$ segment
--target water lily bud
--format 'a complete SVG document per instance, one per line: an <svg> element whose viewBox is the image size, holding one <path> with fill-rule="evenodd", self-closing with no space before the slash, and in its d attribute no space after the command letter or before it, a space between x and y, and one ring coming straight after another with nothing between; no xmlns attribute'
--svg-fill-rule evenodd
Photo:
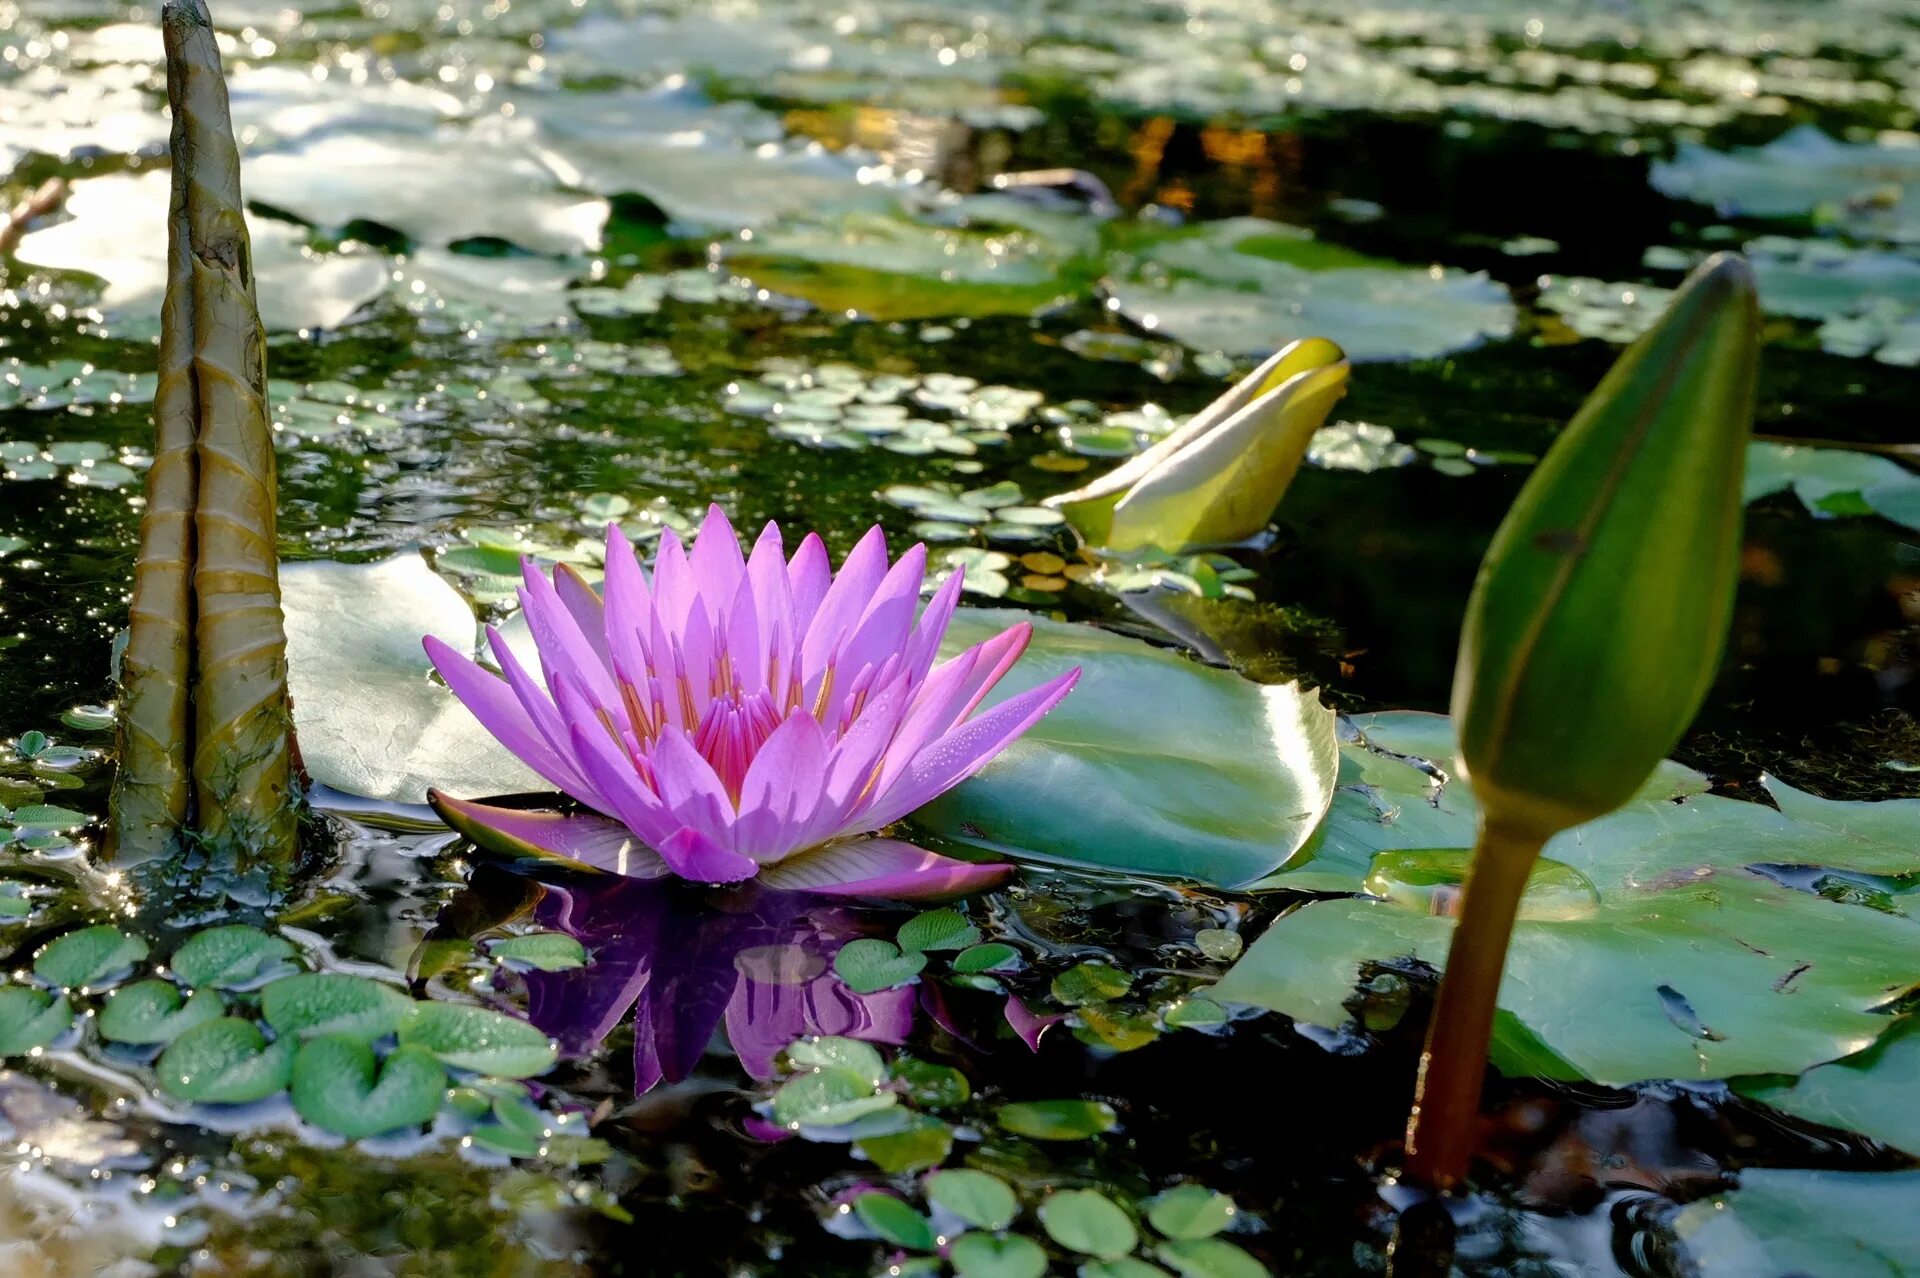
<svg viewBox="0 0 1920 1278"><path fill-rule="evenodd" d="M1719 254L1693 273L1653 328L1626 350L1537 467L1490 544L1467 609L1452 697L1465 765L1490 817L1546 833L1595 818L1625 802L1677 743L1711 686L1729 626L1739 565L1744 461L1754 407L1759 315L1753 275L1742 258Z"/></svg>
<svg viewBox="0 0 1920 1278"><path fill-rule="evenodd" d="M1338 345L1313 337L1288 345L1173 433L1111 473L1078 490L1048 499L1093 545L1120 552L1156 547L1169 552L1245 541L1261 531L1295 475L1313 435L1345 390L1350 368Z"/></svg>

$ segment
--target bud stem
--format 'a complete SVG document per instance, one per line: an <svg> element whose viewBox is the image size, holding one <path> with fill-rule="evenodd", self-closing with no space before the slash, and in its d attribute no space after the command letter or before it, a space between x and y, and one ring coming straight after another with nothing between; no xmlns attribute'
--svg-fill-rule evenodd
<svg viewBox="0 0 1920 1278"><path fill-rule="evenodd" d="M1472 1155L1490 1039L1507 948L1527 880L1550 831L1506 822L1483 812L1457 922L1428 1031L1406 1140L1407 1176L1435 1190L1448 1193L1465 1178Z"/></svg>

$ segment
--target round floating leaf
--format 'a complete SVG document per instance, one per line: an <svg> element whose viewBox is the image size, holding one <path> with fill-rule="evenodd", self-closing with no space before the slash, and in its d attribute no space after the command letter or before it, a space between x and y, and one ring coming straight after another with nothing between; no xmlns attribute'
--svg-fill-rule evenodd
<svg viewBox="0 0 1920 1278"><path fill-rule="evenodd" d="M840 1068L849 1070L865 1079L875 1088L886 1080L888 1071L885 1061L877 1049L867 1042L848 1038L828 1036L797 1041L787 1049L788 1058L796 1067L813 1068Z"/></svg>
<svg viewBox="0 0 1920 1278"><path fill-rule="evenodd" d="M1211 1237L1227 1227L1237 1213L1231 1198L1200 1186L1188 1184L1175 1187L1157 1196L1148 1206L1147 1217L1154 1228L1169 1239L1197 1239Z"/></svg>
<svg viewBox="0 0 1920 1278"><path fill-rule="evenodd" d="M936 1243L930 1222L901 1199L889 1194L870 1192L859 1196L853 1203L855 1213L868 1228L885 1240L901 1247L919 1251L932 1251Z"/></svg>
<svg viewBox="0 0 1920 1278"><path fill-rule="evenodd" d="M424 803L429 785L457 794L497 794L541 790L547 785L498 744L451 692L430 680L431 666L420 644L424 634L438 637L460 652L472 652L478 634L471 606L414 552L371 564L302 563L287 565L281 573L288 642L289 683L303 758L315 781L350 794L405 803Z"/></svg>
<svg viewBox="0 0 1920 1278"><path fill-rule="evenodd" d="M586 965L587 953L584 946L576 939L563 933L542 932L515 936L495 941L489 945L489 952L497 959L523 964L543 972L556 972L576 969Z"/></svg>
<svg viewBox="0 0 1920 1278"><path fill-rule="evenodd" d="M555 1045L543 1032L528 1023L489 1009L461 1004L430 1002L416 1004L399 1029L401 1043L424 1047L445 1064L499 1077L520 1078L536 1075L551 1067L557 1058Z"/></svg>
<svg viewBox="0 0 1920 1278"><path fill-rule="evenodd" d="M1139 1241L1138 1232L1130 1216L1109 1198L1093 1190L1063 1190L1051 1194L1038 1208L1042 1224L1051 1238L1065 1248L1104 1259L1116 1259L1133 1251Z"/></svg>
<svg viewBox="0 0 1920 1278"><path fill-rule="evenodd" d="M61 936L45 947L34 960L34 974L51 984L67 988L77 988L92 985L146 957L149 947L144 939L129 935L110 925L102 924L81 929Z"/></svg>
<svg viewBox="0 0 1920 1278"><path fill-rule="evenodd" d="M1132 980L1128 974L1106 963L1087 961L1056 976L1050 985L1055 999L1070 1006L1078 1006L1107 1001L1124 995L1131 986Z"/></svg>
<svg viewBox="0 0 1920 1278"><path fill-rule="evenodd" d="M219 995L209 990L195 994L183 1007L179 990L169 981L149 979L121 988L110 995L99 1015L99 1028L103 1037L116 1042L144 1045L169 1043L186 1031L224 1016L225 1006Z"/></svg>
<svg viewBox="0 0 1920 1278"><path fill-rule="evenodd" d="M1145 1261L1130 1257L1107 1261L1090 1261L1081 1265L1077 1271L1078 1278L1168 1278L1167 1271Z"/></svg>
<svg viewBox="0 0 1920 1278"><path fill-rule="evenodd" d="M1816 1067L1785 1086L1759 1083L1736 1085L1743 1094L1803 1119L1844 1130L1857 1131L1920 1158L1920 1076L1920 1018L1908 1017L1887 1031L1873 1046L1855 1056Z"/></svg>
<svg viewBox="0 0 1920 1278"><path fill-rule="evenodd" d="M922 953L904 953L893 943L875 938L860 938L847 943L834 955L834 971L849 988L859 994L872 994L904 984L917 976L928 962Z"/></svg>
<svg viewBox="0 0 1920 1278"><path fill-rule="evenodd" d="M292 1074L297 1041L289 1035L269 1044L254 1023L235 1017L224 1017L187 1030L170 1044L157 1062L156 1071L161 1088L173 1096L189 1101L213 1103L246 1103L272 1096L286 1086Z"/></svg>
<svg viewBox="0 0 1920 1278"><path fill-rule="evenodd" d="M1260 685L1135 639L1021 613L961 609L947 631L945 651L953 653L1022 622L1034 626L1028 649L982 704L992 705L1078 665L1082 679L1066 699L973 778L919 810L913 819L945 836L1025 857L1241 886L1277 869L1302 848L1332 802L1338 763L1333 713L1296 685Z"/></svg>
<svg viewBox="0 0 1920 1278"><path fill-rule="evenodd" d="M1225 1024L1228 1019L1226 1010L1217 1003L1205 997L1188 996L1165 1010L1164 1019L1169 1028L1205 1028Z"/></svg>
<svg viewBox="0 0 1920 1278"><path fill-rule="evenodd" d="M403 992L368 978L342 973L304 973L277 979L262 990L261 1005L264 1018L279 1034L304 1038L322 1034L343 1035L370 1041L396 1031L414 1004Z"/></svg>
<svg viewBox="0 0 1920 1278"><path fill-rule="evenodd" d="M1701 793L1696 780L1670 764L1624 808L1550 840L1534 887L1522 901L1508 969L1527 977L1502 984L1494 1063L1507 1072L1624 1084L1651 1078L1705 1078L1797 1073L1855 1052L1889 1027L1884 1003L1915 978L1912 920L1795 888L1773 876L1780 866L1798 866L1793 882L1811 882L1807 872L1896 876L1920 871L1920 848L1897 832L1911 817L1913 800L1808 807L1782 790L1782 809ZM1443 967L1453 924L1417 893L1394 890L1389 899L1350 898L1315 902L1285 916L1254 942L1208 997L1279 1011L1307 1024L1339 1029L1352 1017L1348 1002L1370 962L1412 957ZM1388 791L1393 815L1353 820L1327 836L1381 848L1376 868L1407 867L1386 853L1398 848L1454 848L1454 881L1465 870L1473 805L1465 779L1438 782L1400 759L1361 749L1363 766L1421 774L1422 789ZM1444 716L1360 716L1355 723L1377 748L1449 767L1454 747ZM1425 879L1438 873L1440 854L1429 851L1417 863ZM1582 880L1577 894L1559 885L1572 873Z"/></svg>
<svg viewBox="0 0 1920 1278"><path fill-rule="evenodd" d="M925 952L947 950L963 950L979 940L979 932L957 911L947 907L922 913L909 920L900 927L897 938L899 947L904 952Z"/></svg>
<svg viewBox="0 0 1920 1278"><path fill-rule="evenodd" d="M928 1179L926 1190L929 1201L969 1224L985 1230L997 1231L1007 1228L1018 1214L1019 1204L1013 1190L999 1177L973 1169L951 1169L936 1173Z"/></svg>
<svg viewBox="0 0 1920 1278"><path fill-rule="evenodd" d="M265 968L293 956L297 951L289 941L248 925L237 924L214 928L195 934L172 956L171 967L175 975L189 987L232 988L253 979Z"/></svg>
<svg viewBox="0 0 1920 1278"><path fill-rule="evenodd" d="M1045 1250L1030 1239L1015 1235L1001 1237L979 1233L967 1233L955 1241L949 1251L949 1258L960 1278L1042 1278L1047 1269L1048 1259Z"/></svg>
<svg viewBox="0 0 1920 1278"><path fill-rule="evenodd" d="M1011 1103L1001 1106L997 1114L999 1125L1009 1131L1038 1140L1062 1141L1086 1139L1110 1130L1118 1123L1118 1114L1105 1102L1082 1100L1049 1100Z"/></svg>
<svg viewBox="0 0 1920 1278"><path fill-rule="evenodd" d="M1233 1244L1217 1238L1170 1241L1157 1249L1156 1255L1184 1278L1269 1278L1268 1270L1248 1253Z"/></svg>
<svg viewBox="0 0 1920 1278"><path fill-rule="evenodd" d="M944 1122L924 1115L914 1115L905 1129L857 1140L857 1148L882 1171L893 1174L923 1171L942 1164L952 1150L954 1130Z"/></svg>
<svg viewBox="0 0 1920 1278"><path fill-rule="evenodd" d="M296 1109L307 1121L351 1140L430 1122L444 1098L446 1077L442 1064L426 1048L402 1045L377 1067L372 1049L358 1038L322 1034L303 1042L291 1070L291 1098Z"/></svg>
<svg viewBox="0 0 1920 1278"><path fill-rule="evenodd" d="M912 1103L923 1108L942 1109L963 1103L971 1097L972 1089L966 1076L952 1067L915 1059L903 1059L895 1062L893 1077L905 1088L907 1097Z"/></svg>
<svg viewBox="0 0 1920 1278"><path fill-rule="evenodd" d="M859 1072L841 1067L828 1067L797 1076L782 1085L773 1097L773 1113L776 1121L785 1126L801 1125L826 1127L839 1126L869 1114L895 1106L900 1098L891 1092L875 1093L873 1083Z"/></svg>
<svg viewBox="0 0 1920 1278"><path fill-rule="evenodd" d="M963 974L976 974L998 971L1009 971L1019 966L1020 953L1011 946L1000 942L989 942L970 946L954 957L952 965L954 971Z"/></svg>
<svg viewBox="0 0 1920 1278"><path fill-rule="evenodd" d="M1815 1170L1748 1169L1742 1172L1738 1188L1688 1205L1675 1219L1672 1227L1692 1263L1686 1271L1702 1278L1786 1278L1790 1275L1817 1275L1821 1278L1900 1278L1920 1271L1920 1216L1912 1208L1920 1193L1920 1171L1862 1172Z"/></svg>
<svg viewBox="0 0 1920 1278"><path fill-rule="evenodd" d="M24 830L53 830L62 831L74 829L84 825L91 819L87 814L63 807L41 804L32 804L15 809L10 822L17 828Z"/></svg>
<svg viewBox="0 0 1920 1278"><path fill-rule="evenodd" d="M74 1013L65 993L56 996L29 986L9 985L0 988L0 1056L18 1055L49 1044L72 1024Z"/></svg>

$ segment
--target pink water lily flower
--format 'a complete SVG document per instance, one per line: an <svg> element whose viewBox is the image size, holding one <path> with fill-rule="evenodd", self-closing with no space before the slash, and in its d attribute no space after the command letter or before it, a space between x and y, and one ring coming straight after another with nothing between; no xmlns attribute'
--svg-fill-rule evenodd
<svg viewBox="0 0 1920 1278"><path fill-rule="evenodd" d="M1071 691L1077 669L982 710L981 701L1024 651L1032 628L1022 623L941 663L935 658L962 588L957 571L920 607L927 549L917 543L891 565L880 529L870 530L834 575L821 539L809 534L788 558L777 526L769 523L745 558L725 514L712 507L690 549L664 531L651 581L618 526L608 527L604 598L564 564L550 580L527 561L519 597L539 658L540 678L529 672L496 628L487 631L497 675L432 636L424 644L438 672L487 729L534 771L599 816L490 807L433 793L434 806L449 823L482 844L523 854L550 855L636 877L668 876L718 885L757 877L769 886L843 894L929 897L996 883L1011 867L969 864L890 839L852 838L890 825L978 770Z"/></svg>

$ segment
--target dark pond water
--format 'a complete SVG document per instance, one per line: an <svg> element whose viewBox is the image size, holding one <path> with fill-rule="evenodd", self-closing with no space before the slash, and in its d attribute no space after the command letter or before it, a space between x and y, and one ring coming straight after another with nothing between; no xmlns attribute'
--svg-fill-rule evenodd
<svg viewBox="0 0 1920 1278"><path fill-rule="evenodd" d="M1920 797L1920 481L1887 458L1914 459L1920 312L1920 20L1907 4L1274 3L637 3L210 0L231 76L272 352L285 559L369 560L421 545L483 610L506 590L472 546L503 534L562 550L615 516L652 529L720 502L742 525L819 529L839 555L872 523L968 568L971 597L1154 635L1142 598L1202 629L1251 678L1305 680L1341 711L1445 710L1462 607L1484 544L1535 458L1692 259L1746 245L1769 313L1757 430L1767 441L1881 448L1785 455L1797 488L1753 502L1730 656L1681 759L1728 796L1759 799L1762 774L1832 800ZM890 1188L921 1210L929 1166L990 1170L1019 1192L1014 1235L1041 1242L1053 1273L1418 1273L1380 1191L1395 1162L1432 969L1383 951L1343 1031L1267 1014L1190 1015L1240 951L1302 900L1036 867L963 909L1018 965L983 975L932 963L916 985L856 996L831 971L848 939L891 935L910 912L756 895L538 882L494 867L448 835L339 815L293 896L269 903L203 865L113 870L80 832L0 826L12 969L78 923L113 922L150 940L149 969L214 920L274 928L306 966L528 1012L564 1056L531 1090L482 1078L426 1128L349 1143L299 1118L283 1096L244 1106L188 1105L155 1088L153 1053L107 1042L92 1018L0 1071L0 1125L20 1155L0 1176L0 1249L8 1273L836 1274L948 1272L860 1193ZM51 177L72 189L0 264L0 735L0 806L104 811L111 638L122 624L148 449L166 181L164 87L154 9L85 0L0 1L0 192L13 204ZM1717 1077L1685 1083L1498 1082L1490 1092L1482 1193L1459 1213L1461 1272L1492 1275L1920 1273L1920 1186L1897 1138L1817 1124L1746 1098ZM1237 553L1243 598L1185 593L1193 565L1168 563L1152 596L1103 588L1062 528L928 518L910 492L1015 485L1014 509L1083 481L1210 400L1261 351L1322 332L1362 361L1262 549ZM876 1039L906 1100L863 1141L781 1129L776 1053L806 1033ZM1036 1206L1059 1189L1096 1189L1142 1222L1141 1268L1106 1267ZM1231 1196L1230 1253L1164 1228L1149 1205L1180 1184ZM578 935L595 962L571 973L498 962L491 943L533 931ZM1920 865L1824 884L1905 921ZM1790 1215L1801 1182L1741 1181L1755 1171L1863 1175L1806 1189L1831 1238ZM1752 1229L1731 1242L1698 1217L1730 1202ZM1911 1070L1878 1103L1916 1104Z"/></svg>

